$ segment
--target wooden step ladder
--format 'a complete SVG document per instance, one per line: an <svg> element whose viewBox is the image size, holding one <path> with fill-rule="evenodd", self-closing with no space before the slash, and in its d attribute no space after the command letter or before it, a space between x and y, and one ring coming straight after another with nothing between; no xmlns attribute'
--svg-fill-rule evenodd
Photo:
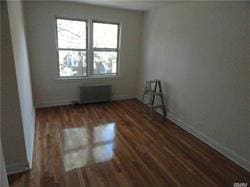
<svg viewBox="0 0 250 187"><path fill-rule="evenodd" d="M161 81L157 79L149 81L146 81L146 83L144 93L142 99L143 102L144 100L146 95L150 96L149 97L149 103L146 104L150 107L150 113L152 119L153 117L153 112L154 110L159 108L161 109L164 116L165 118L166 116L166 111L164 102L162 89L161 85ZM161 103L157 105L154 105L156 95L157 96L161 97L160 98Z"/></svg>

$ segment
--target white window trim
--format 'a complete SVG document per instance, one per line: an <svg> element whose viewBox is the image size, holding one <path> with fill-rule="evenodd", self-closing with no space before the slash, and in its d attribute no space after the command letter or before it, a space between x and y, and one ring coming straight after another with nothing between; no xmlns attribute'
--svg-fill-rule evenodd
<svg viewBox="0 0 250 187"><path fill-rule="evenodd" d="M57 75L56 80L60 81L65 80L73 80L94 79L115 79L120 78L120 63L121 43L121 23L105 21L102 21L94 19L82 19L74 18L60 17L56 16L55 19L55 32L57 57ZM58 48L58 42L57 23L57 19L62 19L74 21L82 21L86 22L86 49L80 49L62 48L64 49ZM59 50L63 50L82 51L86 51L86 76L60 76L59 57ZM118 48L94 48L93 45L93 23L103 23L119 25L118 26L117 47ZM113 51L117 52L117 65L116 74L93 74L93 62L94 64L93 57L94 51Z"/></svg>

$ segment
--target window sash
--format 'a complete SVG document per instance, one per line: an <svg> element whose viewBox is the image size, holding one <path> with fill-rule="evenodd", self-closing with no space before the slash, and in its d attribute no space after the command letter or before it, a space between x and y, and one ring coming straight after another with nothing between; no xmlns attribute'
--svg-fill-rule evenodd
<svg viewBox="0 0 250 187"><path fill-rule="evenodd" d="M57 66L58 70L58 76L61 78L67 78L65 79L69 78L73 78L76 77L74 78L88 77L88 62L87 64L88 57L88 53L87 55L88 51L86 49L84 50L80 50L76 49L78 50L74 50L68 49L70 50L64 49L58 49L57 52L57 59L58 63L57 64L58 68ZM86 53L86 57L85 55L86 61L85 59L86 63L85 61L86 65L86 69L85 67L86 71L86 75L78 75L64 76L60 75L60 65L59 52L62 51L81 51Z"/></svg>
<svg viewBox="0 0 250 187"><path fill-rule="evenodd" d="M93 48L93 51L114 51L118 52L120 50L117 48Z"/></svg>
<svg viewBox="0 0 250 187"><path fill-rule="evenodd" d="M119 73L119 68L120 50L120 23L114 23L110 22L100 21L93 20L91 23L91 59L92 59L90 63L91 68L91 72L90 72L92 76L104 76L105 78L105 75L110 76L117 76ZM94 27L93 29L94 23L100 23L113 25L117 25L117 43L116 48L108 48L94 47L94 42L93 44L94 38ZM116 63L116 73L103 73L95 74L94 71L94 52L97 52L95 51L100 52L117 52Z"/></svg>
<svg viewBox="0 0 250 187"><path fill-rule="evenodd" d="M71 51L87 51L87 49L83 49L79 48L76 49L72 48L74 49L70 48L58 48L58 50L64 51L62 50L68 51L66 50Z"/></svg>
<svg viewBox="0 0 250 187"><path fill-rule="evenodd" d="M56 44L57 50L79 50L77 49L82 50L87 50L88 48L88 38L89 34L88 31L89 33L88 24L88 20L80 19L74 19L68 18L56 17L56 40L57 38ZM85 26L86 32L86 34L85 39L86 37L85 44L86 48L59 48L59 42L58 31L57 20L61 20L74 21L85 22L86 28Z"/></svg>
<svg viewBox="0 0 250 187"><path fill-rule="evenodd" d="M92 35L91 39L92 39L91 43L92 43L91 47L94 49L115 49L119 50L120 46L119 48L120 44L120 23L116 23L104 21L100 21L94 20L91 22L91 35ZM94 42L94 31L93 27L94 23L108 24L111 25L117 25L117 43L116 48L106 48L94 47L93 40Z"/></svg>
<svg viewBox="0 0 250 187"><path fill-rule="evenodd" d="M119 51L115 50L93 50L92 53L93 53L92 68L92 76L100 76L98 75L103 76L103 75L106 76L104 75L111 76L109 75L117 76L118 74L119 66L119 62L118 64L119 60ZM116 58L116 73L101 73L95 74L94 71L94 52L115 52L117 53Z"/></svg>

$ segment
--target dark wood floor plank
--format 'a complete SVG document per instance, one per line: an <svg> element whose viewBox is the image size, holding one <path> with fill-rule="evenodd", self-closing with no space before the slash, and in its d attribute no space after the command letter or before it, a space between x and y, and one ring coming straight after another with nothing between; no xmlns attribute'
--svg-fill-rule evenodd
<svg viewBox="0 0 250 187"><path fill-rule="evenodd" d="M37 110L35 143L33 163L33 169L28 172L9 176L10 186L20 187L21 186L41 187L54 186L72 187L83 186L105 186L109 187L126 186L222 186L233 186L234 182L249 182L250 176L248 172L231 161L198 139L158 114L154 114L154 120L152 120L148 114L148 108L142 103L137 100L126 100L109 103L82 105L74 105L44 108Z"/></svg>

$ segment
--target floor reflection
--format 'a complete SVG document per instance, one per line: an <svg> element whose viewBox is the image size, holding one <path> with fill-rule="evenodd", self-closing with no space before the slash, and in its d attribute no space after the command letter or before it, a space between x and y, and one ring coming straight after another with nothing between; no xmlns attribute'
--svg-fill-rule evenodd
<svg viewBox="0 0 250 187"><path fill-rule="evenodd" d="M108 123L110 124L102 125L98 126L94 128L94 143L104 142L111 141L115 138L115 123Z"/></svg>
<svg viewBox="0 0 250 187"><path fill-rule="evenodd" d="M64 129L63 134L63 138L64 160L64 165L65 171L69 171L76 168L80 168L85 166L89 164L104 162L113 159L113 151L115 144L115 134L116 128L115 123L107 123L95 127L69 128Z"/></svg>
<svg viewBox="0 0 250 187"><path fill-rule="evenodd" d="M64 149L64 166L66 171L72 170L72 169L81 167L86 165L87 164L88 152L88 147L87 149L88 142L88 138L87 129L85 128L66 128L68 129L64 129L64 145L63 143Z"/></svg>
<svg viewBox="0 0 250 187"><path fill-rule="evenodd" d="M113 147L114 143L110 143L106 144L97 146L93 149L94 159L96 163L103 162L110 160L113 158Z"/></svg>

